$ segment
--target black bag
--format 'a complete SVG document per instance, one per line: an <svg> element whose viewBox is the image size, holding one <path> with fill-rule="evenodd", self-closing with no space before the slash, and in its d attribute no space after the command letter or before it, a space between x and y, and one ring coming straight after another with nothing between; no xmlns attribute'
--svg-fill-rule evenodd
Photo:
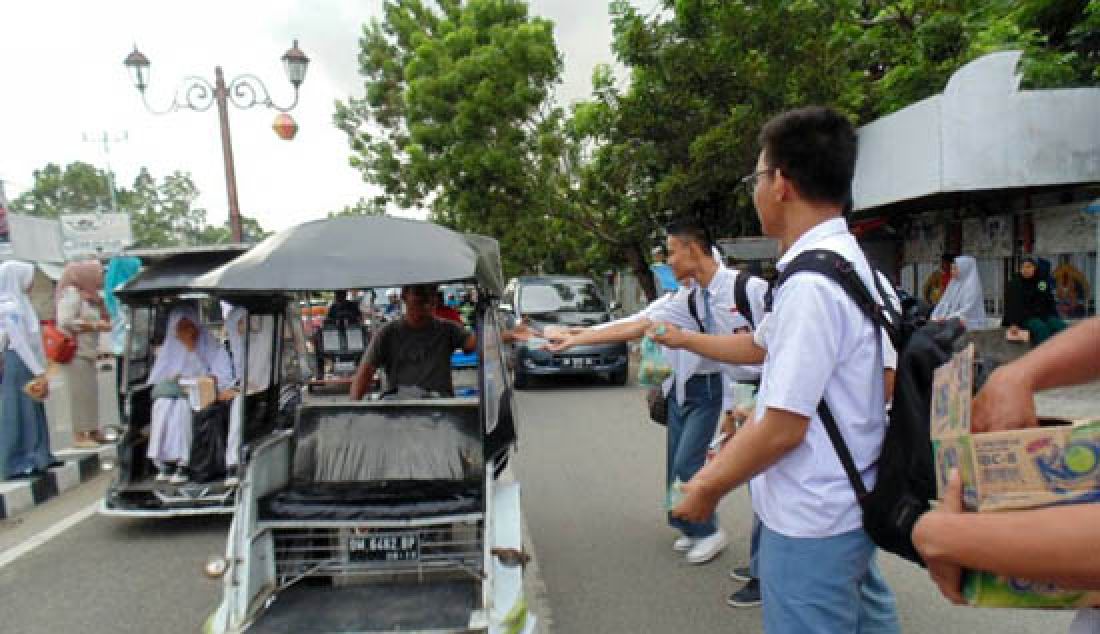
<svg viewBox="0 0 1100 634"><path fill-rule="evenodd" d="M647 390L646 397L649 416L654 423L661 425L667 425L668 417L668 403L661 387L652 387Z"/></svg>
<svg viewBox="0 0 1100 634"><path fill-rule="evenodd" d="M912 530L919 517L930 509L930 500L936 496L936 487L929 424L934 371L961 348L965 328L958 318L940 322L926 322L918 315L902 317L889 301L878 275L874 276L877 290L885 305L878 304L848 260L830 250L811 250L797 256L786 268L776 283L776 288L797 272L817 272L836 282L876 325L887 332L898 353L898 363L893 402L879 460L876 485L871 491L867 489L828 405L823 398L817 410L862 509L864 529L878 547L923 566L923 561L912 542ZM771 292L767 304L770 310Z"/></svg>
<svg viewBox="0 0 1100 634"><path fill-rule="evenodd" d="M229 402L218 401L193 414L192 423L192 440L190 456L190 478L192 482L201 483L218 480L225 477L225 464L228 430Z"/></svg>
<svg viewBox="0 0 1100 634"><path fill-rule="evenodd" d="M668 406L667 397L664 395L662 387L656 386L648 390L646 396L648 410L650 418L654 423L664 426L667 426L668 416ZM705 332L705 327L698 314L695 304L695 289L692 289L687 300L689 312L698 325L700 332Z"/></svg>

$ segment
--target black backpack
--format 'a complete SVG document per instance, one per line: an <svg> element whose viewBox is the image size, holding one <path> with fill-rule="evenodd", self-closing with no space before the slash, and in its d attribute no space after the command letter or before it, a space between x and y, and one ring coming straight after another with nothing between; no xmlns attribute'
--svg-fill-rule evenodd
<svg viewBox="0 0 1100 634"><path fill-rule="evenodd" d="M879 460L876 485L871 491L867 489L824 397L817 410L862 509L864 529L878 547L923 566L924 562L912 543L912 530L919 517L930 509L930 501L937 496L929 424L934 371L962 347L965 328L960 320L926 321L916 312L901 316L888 299L878 275L874 275L877 293L885 300L881 306L868 290L850 262L834 252L826 250L811 250L798 255L785 269L776 282L776 288L798 272L817 272L836 282L871 320L888 334L899 356L892 406ZM769 290L767 304L770 312L772 294Z"/></svg>
<svg viewBox="0 0 1100 634"><path fill-rule="evenodd" d="M754 319L749 298L748 299L747 286L749 281L756 278L750 274L745 272L739 272L735 280L734 289L734 301L738 311L749 323L751 328L755 329ZM696 289L692 289L689 295L688 302L688 306L690 314L697 323L701 332L706 332L695 305L695 295Z"/></svg>

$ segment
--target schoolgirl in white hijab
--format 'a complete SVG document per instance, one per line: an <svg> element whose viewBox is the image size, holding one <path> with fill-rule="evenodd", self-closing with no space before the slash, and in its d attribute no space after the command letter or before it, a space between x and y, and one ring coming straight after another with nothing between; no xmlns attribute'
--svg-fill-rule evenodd
<svg viewBox="0 0 1100 634"><path fill-rule="evenodd" d="M157 480L170 480L174 485L187 482L192 430L192 410L186 395L178 385L179 379L214 376L219 393L232 385L232 370L226 350L202 325L196 309L188 304L173 309L169 316L164 342L146 382L153 387L152 422L147 455L158 468ZM195 335L187 334L192 328Z"/></svg>
<svg viewBox="0 0 1100 634"><path fill-rule="evenodd" d="M49 444L48 426L43 405L37 398L44 398L49 390L45 374L47 366L38 317L27 295L33 283L34 267L26 262L10 260L0 264L0 345L4 360L4 371L0 394L2 398L2 411L0 415L0 479L19 477L31 477L59 464L52 455ZM25 386L36 395L33 399L24 390Z"/></svg>
<svg viewBox="0 0 1100 634"><path fill-rule="evenodd" d="M244 402L244 395L262 392L270 386L272 367L272 345L274 329L274 318L269 315L249 316L244 307L233 307L228 313L225 326L233 365L234 380L239 392L230 407L230 421L226 453L227 478L225 482L226 486L235 486L239 481L238 470ZM247 389L243 388L246 330L248 339L247 361L248 381Z"/></svg>
<svg viewBox="0 0 1100 634"><path fill-rule="evenodd" d="M946 319L954 317L961 317L968 328L981 328L987 320L984 305L984 297L975 259L969 256L959 256L955 259L951 280L942 297L932 313L932 319Z"/></svg>

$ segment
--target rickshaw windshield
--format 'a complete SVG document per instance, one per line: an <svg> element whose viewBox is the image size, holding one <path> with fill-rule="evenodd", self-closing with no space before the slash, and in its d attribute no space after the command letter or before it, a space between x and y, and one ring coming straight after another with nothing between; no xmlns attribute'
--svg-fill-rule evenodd
<svg viewBox="0 0 1100 634"><path fill-rule="evenodd" d="M293 481L309 484L396 481L469 481L482 479L484 467L477 407L457 400L427 403L376 403L366 407L353 405L306 407L302 409L297 426L293 465Z"/></svg>

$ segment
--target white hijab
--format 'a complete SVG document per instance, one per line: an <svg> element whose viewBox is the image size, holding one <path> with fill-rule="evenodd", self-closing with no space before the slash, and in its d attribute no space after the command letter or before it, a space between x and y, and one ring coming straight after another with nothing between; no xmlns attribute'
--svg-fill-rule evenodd
<svg viewBox="0 0 1100 634"><path fill-rule="evenodd" d="M984 296L975 258L968 256L959 256L954 260L960 274L952 277L948 286L932 314L932 318L943 319L960 316L969 328L981 327L985 324L986 318L984 306Z"/></svg>
<svg viewBox="0 0 1100 634"><path fill-rule="evenodd" d="M274 326L274 317L269 315L260 315L248 319L249 326L248 357L248 392L265 390L270 384L272 364L272 342ZM229 342L235 379L240 382L244 373L244 338L240 332L241 322L248 316L244 307L232 307L226 318L226 331Z"/></svg>
<svg viewBox="0 0 1100 634"><path fill-rule="evenodd" d="M40 331L39 319L29 299L28 292L34 278L34 265L18 260L8 260L0 264L0 315L6 324L13 326L5 329L5 333L12 348L17 350L24 347L29 348L37 358L41 366L45 368L46 362Z"/></svg>
<svg viewBox="0 0 1100 634"><path fill-rule="evenodd" d="M164 342L147 380L150 385L183 377L192 378L197 369L202 374L215 375L219 389L232 385L232 368L225 349L203 326L196 309L191 304L174 307L169 317ZM199 332L197 344L193 354L176 335L179 322L184 319L191 321ZM195 361L199 362L202 368L195 368Z"/></svg>

